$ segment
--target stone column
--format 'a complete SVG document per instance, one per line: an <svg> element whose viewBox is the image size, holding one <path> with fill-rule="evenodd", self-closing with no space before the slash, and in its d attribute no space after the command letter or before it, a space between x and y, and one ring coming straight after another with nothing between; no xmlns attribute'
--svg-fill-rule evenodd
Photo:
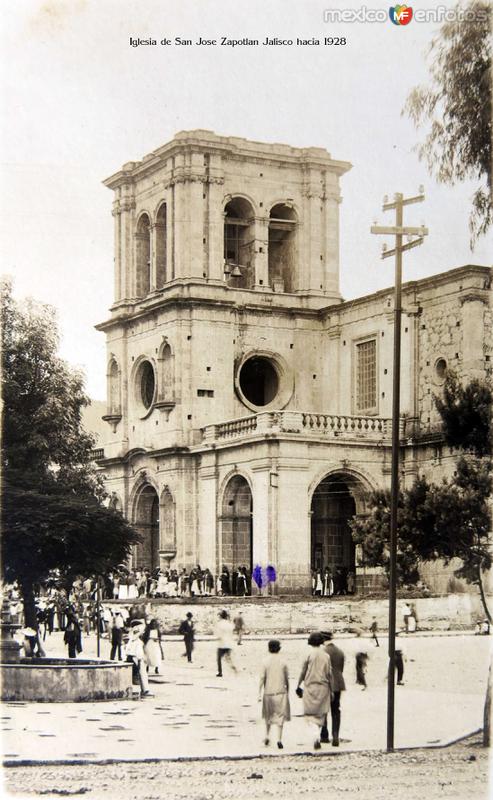
<svg viewBox="0 0 493 800"><path fill-rule="evenodd" d="M254 223L254 236L255 240L254 259L255 280L254 285L254 289L266 289L270 287L268 264L269 217L256 217Z"/></svg>
<svg viewBox="0 0 493 800"><path fill-rule="evenodd" d="M269 491L269 483L270 465L253 468L253 485L252 489L253 501L253 551L252 555L253 567L260 565L264 570L269 563L270 518L269 509L270 504ZM255 586L253 583L251 592L255 594Z"/></svg>
<svg viewBox="0 0 493 800"><path fill-rule="evenodd" d="M278 477L277 499L278 561L277 567L279 589L280 593L297 594L310 594L311 586L310 568L311 554L311 518L309 512L306 473L306 462L300 459L299 444L295 444L292 450L291 457L280 459L277 467Z"/></svg>
<svg viewBox="0 0 493 800"><path fill-rule="evenodd" d="M340 348L341 326L337 325L330 327L328 333L328 347L326 371L324 386L326 399L323 407L331 414L337 414L341 413L340 386Z"/></svg>
<svg viewBox="0 0 493 800"><path fill-rule="evenodd" d="M174 235L174 241L173 245L174 253L174 278L182 278L187 276L188 270L188 263L189 249L187 245L186 227L187 209L187 191L189 184L184 182L184 155L178 154L175 159L175 167L173 171L174 197L174 223L173 227Z"/></svg>
<svg viewBox="0 0 493 800"><path fill-rule="evenodd" d="M339 195L334 194L330 194L324 202L325 210L325 238L326 244L324 256L325 272L325 277L324 288L327 293L339 295L339 205L341 201Z"/></svg>
<svg viewBox="0 0 493 800"><path fill-rule="evenodd" d="M114 218L114 303L122 299L122 272L121 249L121 211L119 198L114 200L112 214Z"/></svg>
<svg viewBox="0 0 493 800"><path fill-rule="evenodd" d="M208 209L208 223L207 240L209 261L208 268L208 275L210 279L224 282L224 215L223 211L224 201L224 175L220 155L210 154L208 172L208 183L204 191L207 195Z"/></svg>
<svg viewBox="0 0 493 800"><path fill-rule="evenodd" d="M192 153L190 167L192 173L188 185L187 232L186 245L189 249L189 269L187 277L195 277L202 278L206 271L204 263L204 222L205 202L203 189L204 185L204 158L202 153Z"/></svg>
<svg viewBox="0 0 493 800"><path fill-rule="evenodd" d="M199 533L198 550L199 562L203 568L208 567L214 575L216 570L217 552L217 539L219 533L217 529L217 481L216 456L215 452L202 454L198 477L198 529Z"/></svg>
<svg viewBox="0 0 493 800"><path fill-rule="evenodd" d="M120 205L121 218L120 229L121 255L121 291L122 299L131 298L135 296L135 271L134 267L135 263L134 233L135 221L134 216L135 206L135 202L130 192L130 186L124 186L122 189L122 195Z"/></svg>

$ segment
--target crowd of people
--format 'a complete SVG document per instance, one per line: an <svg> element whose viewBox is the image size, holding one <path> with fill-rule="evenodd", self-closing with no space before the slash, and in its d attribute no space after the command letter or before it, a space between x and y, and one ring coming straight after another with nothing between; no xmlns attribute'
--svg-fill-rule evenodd
<svg viewBox="0 0 493 800"><path fill-rule="evenodd" d="M324 570L320 569L312 571L312 595L329 597L335 595L351 595L355 593L356 589L356 579L354 571L349 570L343 566L336 566L333 571L327 566Z"/></svg>
<svg viewBox="0 0 493 800"><path fill-rule="evenodd" d="M141 597L157 598L166 597L236 596L251 595L252 577L250 572L244 564L230 570L225 564L216 576L208 567L203 568L198 564L192 568L156 569L152 570L144 568L128 569L124 567L107 575L100 587L102 599L132 600ZM86 600L94 597L97 588L95 580L81 578L73 585L77 594Z"/></svg>
<svg viewBox="0 0 493 800"><path fill-rule="evenodd" d="M129 662L132 666L132 680L139 687L141 697L153 696L149 686L149 676L161 674L164 660L163 636L171 631L165 631L161 622L153 616L150 603L112 606L102 603L96 615L92 584L77 581L69 595L59 588L51 587L37 599L38 631L24 629L24 647L26 655L43 655L41 641L56 629L63 631L69 659L76 658L83 648L83 635L98 629L110 646L110 659ZM312 728L313 746L316 751L331 740L333 747L339 746L341 719L341 694L346 688L344 675L345 653L333 640L333 633L329 631L311 633L308 640L309 651L301 666L295 692L302 702L304 717ZM272 638L268 643L268 653L260 668L259 695L265 727L265 747L270 745L272 728L277 728L276 739L278 749L283 749L283 728L291 715L289 694L290 680L287 662L283 659L281 641ZM234 654L235 647L241 645L245 630L245 624L240 610L232 620L228 611L221 609L213 632L216 642L216 678L223 678L225 665L234 674L237 670ZM183 637L184 649L183 657L192 662L195 648L196 630L192 611L187 611L178 629L179 635ZM367 688L368 653L362 650L355 653L355 680L363 691ZM403 626L402 632L411 633L416 630L417 617L414 605L406 602L401 607ZM400 639L394 649L397 684L403 686L405 651ZM14 586L8 593L11 615L22 617L22 602ZM379 647L377 622L375 616L369 630L375 645ZM36 639L41 649L35 653Z"/></svg>

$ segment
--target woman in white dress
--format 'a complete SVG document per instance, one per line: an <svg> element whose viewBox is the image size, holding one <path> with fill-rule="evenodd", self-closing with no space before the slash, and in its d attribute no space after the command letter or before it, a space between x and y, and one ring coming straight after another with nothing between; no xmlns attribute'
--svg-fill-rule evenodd
<svg viewBox="0 0 493 800"><path fill-rule="evenodd" d="M143 636L144 650L145 660L150 672L160 674L163 656L159 624L156 619L152 619L146 626Z"/></svg>

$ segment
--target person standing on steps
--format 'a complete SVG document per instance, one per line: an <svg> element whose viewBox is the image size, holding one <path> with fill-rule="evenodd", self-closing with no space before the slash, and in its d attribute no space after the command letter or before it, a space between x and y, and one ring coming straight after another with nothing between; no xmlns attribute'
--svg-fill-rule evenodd
<svg viewBox="0 0 493 800"><path fill-rule="evenodd" d="M232 658L232 652L234 645L234 630L233 625L226 610L222 610L219 614L219 619L215 628L215 636L217 640L217 673L216 677L222 677L222 660L225 658L235 673L238 672Z"/></svg>
<svg viewBox="0 0 493 800"><path fill-rule="evenodd" d="M269 656L263 663L260 679L258 702L263 699L262 712L266 727L266 733L264 741L266 747L270 742L270 730L272 725L277 725L278 731L277 748L283 750L282 735L284 722L290 720L289 688L289 677L287 664L280 655L281 643L277 640L269 640L268 645Z"/></svg>
<svg viewBox="0 0 493 800"><path fill-rule="evenodd" d="M339 747L339 737L341 718L340 702L341 692L346 689L343 673L345 661L345 657L344 653L333 641L333 636L332 632L322 632L325 641L324 648L330 659L332 671L332 695L330 705L331 720L332 746ZM328 743L329 741L327 722L327 715L321 730L321 743Z"/></svg>

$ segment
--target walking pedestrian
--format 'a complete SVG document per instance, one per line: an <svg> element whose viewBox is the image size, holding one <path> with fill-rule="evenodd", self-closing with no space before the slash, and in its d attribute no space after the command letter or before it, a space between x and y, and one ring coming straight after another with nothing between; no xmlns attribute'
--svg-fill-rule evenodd
<svg viewBox="0 0 493 800"><path fill-rule="evenodd" d="M320 632L313 632L308 639L310 651L303 664L299 678L296 692L303 700L303 713L308 723L316 728L316 737L314 741L314 749L320 749L321 730L329 710L332 690L332 671L330 658L321 646L324 638ZM304 686L302 691L301 687L302 682Z"/></svg>
<svg viewBox="0 0 493 800"><path fill-rule="evenodd" d="M403 679L404 675L404 662L406 659L405 653L405 649L401 641L396 642L395 653L395 665L397 673L397 685L404 685Z"/></svg>
<svg viewBox="0 0 493 800"><path fill-rule="evenodd" d="M378 647L379 647L378 637L377 636L378 628L378 624L376 618L377 617L373 617L373 620L369 629L372 635L372 640L374 640L377 648Z"/></svg>
<svg viewBox="0 0 493 800"><path fill-rule="evenodd" d="M408 619L408 633L412 633L416 632L417 628L417 622L418 622L416 609L414 604L410 604L410 609L411 613Z"/></svg>
<svg viewBox="0 0 493 800"><path fill-rule="evenodd" d="M77 652L81 652L82 649L80 643L79 634L73 621L71 619L67 624L64 634L64 642L68 648L68 655L69 659L73 659L77 657Z"/></svg>
<svg viewBox="0 0 493 800"><path fill-rule="evenodd" d="M183 655L187 657L188 662L192 662L192 653L194 648L195 630L192 613L187 611L186 619L181 622L179 632L184 637L185 651Z"/></svg>
<svg viewBox="0 0 493 800"><path fill-rule="evenodd" d="M268 645L269 656L263 663L260 677L258 701L262 701L262 716L265 721L266 731L264 743L267 747L270 742L270 731L272 724L278 727L277 747L283 750L282 735L284 722L290 720L289 688L289 677L287 664L280 655L281 643L277 640L269 640Z"/></svg>
<svg viewBox="0 0 493 800"><path fill-rule="evenodd" d="M150 696L149 686L144 654L144 648L141 636L143 631L144 621L135 619L130 623L130 637L126 647L126 661L132 664L132 676L134 684L139 684L141 689L141 696Z"/></svg>
<svg viewBox="0 0 493 800"><path fill-rule="evenodd" d="M219 614L219 620L216 625L215 630L215 634L217 641L217 673L216 677L222 677L222 661L224 657L236 674L237 670L232 658L232 651L234 646L233 639L234 632L233 625L230 620L227 610L222 610Z"/></svg>
<svg viewBox="0 0 493 800"><path fill-rule="evenodd" d="M343 673L345 661L345 656L343 651L334 643L332 631L322 632L325 641L324 648L330 659L332 671L332 694L330 704L332 741L332 746L339 747L339 737L341 718L340 702L341 692L346 689ZM321 730L321 742L329 743L327 720L327 715Z"/></svg>
<svg viewBox="0 0 493 800"><path fill-rule="evenodd" d="M409 628L409 618L411 615L411 609L407 603L406 601L403 606L402 611L403 621L406 633L408 632Z"/></svg>
<svg viewBox="0 0 493 800"><path fill-rule="evenodd" d="M239 647L242 643L242 639L244 631L244 620L240 611L236 616L233 621L234 625L234 632L237 637L237 643Z"/></svg>
<svg viewBox="0 0 493 800"><path fill-rule="evenodd" d="M150 671L152 671L156 674L160 673L163 657L163 652L158 620L153 618L146 626L143 636L144 652L146 663Z"/></svg>
<svg viewBox="0 0 493 800"><path fill-rule="evenodd" d="M368 654L365 652L358 652L355 657L356 667L356 683L362 686L362 690L366 690L367 686L366 677L367 670Z"/></svg>
<svg viewBox="0 0 493 800"><path fill-rule="evenodd" d="M122 661L122 653L123 633L124 623L120 612L116 612L112 620L111 629L111 643L110 660L115 660L116 656L118 661Z"/></svg>

